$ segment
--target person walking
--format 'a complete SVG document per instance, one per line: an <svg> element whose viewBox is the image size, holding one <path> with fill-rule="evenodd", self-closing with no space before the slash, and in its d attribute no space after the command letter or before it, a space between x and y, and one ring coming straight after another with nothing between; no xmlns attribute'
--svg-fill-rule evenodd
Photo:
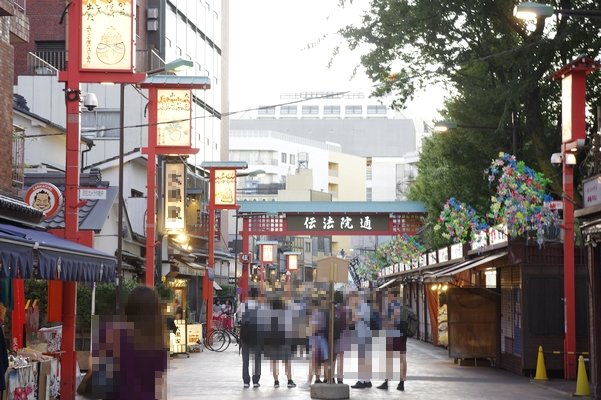
<svg viewBox="0 0 601 400"><path fill-rule="evenodd" d="M397 390L404 391L404 383L406 379L407 368L406 355L407 329L407 317L408 313L404 308L393 290L387 290L386 299L383 305L383 315L385 316L383 324L386 334L386 378L384 382L376 388L381 389L388 389L388 382L392 379L393 371L393 364L395 352L400 352L400 381L397 386Z"/></svg>
<svg viewBox="0 0 601 400"><path fill-rule="evenodd" d="M279 388L279 361L284 362L285 372L288 380L287 388L297 387L292 378L291 360L292 354L292 348L287 340L288 336L287 331L292 328L292 320L290 310L286 308L283 300L280 297L272 299L269 303L270 307L268 308L270 316L268 323L270 329L264 337L264 353L265 357L271 360L271 367L274 380L274 387Z"/></svg>
<svg viewBox="0 0 601 400"><path fill-rule="evenodd" d="M260 301L258 288L252 287L249 291L248 299L240 304L237 314L240 319L240 330L242 361L242 373L244 388L250 388L251 377L249 373L249 367L251 355L253 356L253 364L254 368L252 378L253 387L257 389L260 385L259 381L261 373L261 355L262 351L258 337Z"/></svg>
<svg viewBox="0 0 601 400"><path fill-rule="evenodd" d="M368 295L364 292L360 292L356 299L356 303L353 308L353 314L352 321L354 322L358 349L358 381L350 388L359 389L372 388L371 378L372 370L371 348L372 334L372 329L373 325L370 305L368 302Z"/></svg>

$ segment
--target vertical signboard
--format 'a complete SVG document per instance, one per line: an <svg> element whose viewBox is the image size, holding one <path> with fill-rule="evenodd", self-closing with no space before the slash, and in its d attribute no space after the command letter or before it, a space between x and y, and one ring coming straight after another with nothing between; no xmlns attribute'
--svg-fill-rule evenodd
<svg viewBox="0 0 601 400"><path fill-rule="evenodd" d="M191 104L192 96L190 90L157 89L157 146L162 147L191 147Z"/></svg>
<svg viewBox="0 0 601 400"><path fill-rule="evenodd" d="M215 188L215 204L216 208L235 208L236 204L236 170L232 169L214 169L215 178L214 182Z"/></svg>
<svg viewBox="0 0 601 400"><path fill-rule="evenodd" d="M165 163L165 170L165 218L164 225L167 232L183 231L186 228L185 223L185 165L182 163Z"/></svg>
<svg viewBox="0 0 601 400"><path fill-rule="evenodd" d="M133 0L82 0L81 29L81 70L103 70L133 72L134 66L134 45L133 30L135 17L134 15Z"/></svg>

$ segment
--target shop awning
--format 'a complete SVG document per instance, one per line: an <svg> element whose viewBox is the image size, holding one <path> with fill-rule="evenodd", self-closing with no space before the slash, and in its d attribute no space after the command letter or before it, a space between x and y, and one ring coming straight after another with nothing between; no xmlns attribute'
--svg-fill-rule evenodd
<svg viewBox="0 0 601 400"><path fill-rule="evenodd" d="M67 240L43 231L6 224L0 224L0 277L51 279L86 282L115 282L116 258L110 255L72 241ZM34 275L34 266L38 267Z"/></svg>
<svg viewBox="0 0 601 400"><path fill-rule="evenodd" d="M217 282L213 281L213 288L216 290L222 290L222 288Z"/></svg>
<svg viewBox="0 0 601 400"><path fill-rule="evenodd" d="M387 287L391 285L397 281L397 278L392 278L394 279L391 279L386 282L378 287L378 289L382 289Z"/></svg>
<svg viewBox="0 0 601 400"><path fill-rule="evenodd" d="M428 281L433 282L447 282L451 280L454 275L493 261L497 259L507 255L507 251L497 253L486 256L482 256L453 265L436 272L431 275L428 279Z"/></svg>

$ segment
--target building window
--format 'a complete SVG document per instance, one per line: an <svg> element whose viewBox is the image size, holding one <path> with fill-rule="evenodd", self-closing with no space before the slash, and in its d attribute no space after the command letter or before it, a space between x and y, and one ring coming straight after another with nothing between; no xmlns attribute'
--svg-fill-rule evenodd
<svg viewBox="0 0 601 400"><path fill-rule="evenodd" d="M289 157L290 164L295 165L295 156L294 154L290 154L290 159Z"/></svg>
<svg viewBox="0 0 601 400"><path fill-rule="evenodd" d="M140 198L144 197L144 196L143 192L137 190L132 188L131 191L131 196L129 197L136 198Z"/></svg>
<svg viewBox="0 0 601 400"><path fill-rule="evenodd" d="M287 105L289 106L281 106L280 109L280 114L283 115L296 115L297 113L297 106Z"/></svg>
<svg viewBox="0 0 601 400"><path fill-rule="evenodd" d="M373 188L370 187L366 188L366 201L372 201L372 189Z"/></svg>
<svg viewBox="0 0 601 400"><path fill-rule="evenodd" d="M271 106L260 106L260 107L258 110L258 114L261 115L275 115L275 107Z"/></svg>
<svg viewBox="0 0 601 400"><path fill-rule="evenodd" d="M287 154L285 153L281 153L281 162L283 163L287 163Z"/></svg>
<svg viewBox="0 0 601 400"><path fill-rule="evenodd" d="M305 242L305 252L310 253L311 251L311 242Z"/></svg>
<svg viewBox="0 0 601 400"><path fill-rule="evenodd" d="M317 115L319 112L319 106L317 105L306 105L302 106L302 114L305 115Z"/></svg>
<svg viewBox="0 0 601 400"><path fill-rule="evenodd" d="M362 106L360 105L349 105L345 106L345 114L350 115L358 115L362 114Z"/></svg>
<svg viewBox="0 0 601 400"><path fill-rule="evenodd" d="M324 115L339 115L341 112L341 107L338 105L325 105L323 111Z"/></svg>
<svg viewBox="0 0 601 400"><path fill-rule="evenodd" d="M367 108L367 114L370 115L385 115L387 110L385 105L368 105Z"/></svg>

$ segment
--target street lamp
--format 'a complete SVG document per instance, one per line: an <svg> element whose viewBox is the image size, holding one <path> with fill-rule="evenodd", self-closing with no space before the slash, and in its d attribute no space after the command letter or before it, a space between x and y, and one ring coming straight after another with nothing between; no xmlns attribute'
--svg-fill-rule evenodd
<svg viewBox="0 0 601 400"><path fill-rule="evenodd" d="M454 121L444 120L435 123L433 130L434 132L441 133L447 132L454 129L460 128L464 129L496 131L498 127L488 125L466 124L460 124ZM517 156L517 136L515 119L515 115L512 111L511 116L511 128L503 128L503 131L512 133L512 154Z"/></svg>
<svg viewBox="0 0 601 400"><path fill-rule="evenodd" d="M120 83L120 103L119 126L119 149L118 172L118 229L117 236L118 240L117 247L117 276L116 299L116 313L120 314L122 310L123 293L122 292L122 282L123 278L122 274L123 234L123 225L124 169L124 152L125 104L125 88L128 83ZM151 76L166 72L173 72L188 68L193 66L193 62L189 60L179 58L171 62L166 63L163 67L148 71L146 76ZM154 243L154 235L151 239Z"/></svg>
<svg viewBox="0 0 601 400"><path fill-rule="evenodd" d="M597 10L564 9L554 9L551 5L532 2L521 2L514 9L514 16L520 19L527 20L534 20L540 18L548 18L556 14L560 14L570 16L597 18L601 17L601 11Z"/></svg>

